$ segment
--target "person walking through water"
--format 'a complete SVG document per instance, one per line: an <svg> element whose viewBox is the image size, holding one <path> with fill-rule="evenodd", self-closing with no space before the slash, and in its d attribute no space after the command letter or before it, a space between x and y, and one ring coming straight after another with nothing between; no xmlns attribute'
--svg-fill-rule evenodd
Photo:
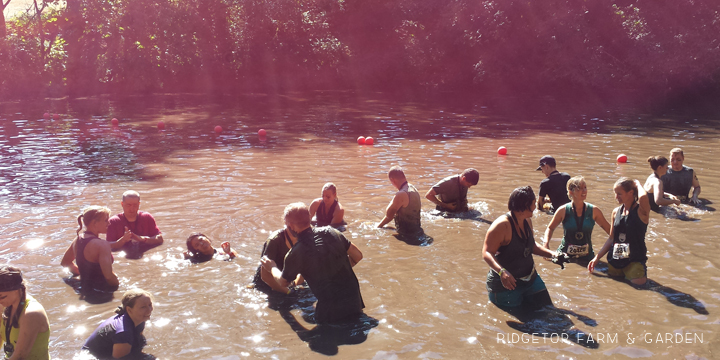
<svg viewBox="0 0 720 360"><path fill-rule="evenodd" d="M563 226L563 238L557 252L567 253L573 261L588 263L594 256L593 246L591 238L593 229L597 222L608 235L610 231L610 225L599 208L585 201L587 197L587 186L585 180L582 176L577 176L570 179L567 183L567 193L571 201L558 209L546 229L542 246L549 250L549 243L554 231L561 222Z"/></svg>
<svg viewBox="0 0 720 360"><path fill-rule="evenodd" d="M622 205L614 210L612 216L613 220L609 237L601 249L588 264L588 271L593 272L599 258L607 254L608 268L608 275L614 277L622 277L636 285L644 285L647 280L647 250L645 242L645 237L649 221L650 207L647 194L639 181L626 178L621 178L615 183L614 188L617 202Z"/></svg>
<svg viewBox="0 0 720 360"><path fill-rule="evenodd" d="M376 227L381 228L394 219L396 230L401 234L412 235L422 233L420 217L421 209L421 203L420 196L417 190L413 185L409 184L401 167L399 166L393 166L388 172L388 178L391 183L398 191L395 195L386 209L384 217Z"/></svg>

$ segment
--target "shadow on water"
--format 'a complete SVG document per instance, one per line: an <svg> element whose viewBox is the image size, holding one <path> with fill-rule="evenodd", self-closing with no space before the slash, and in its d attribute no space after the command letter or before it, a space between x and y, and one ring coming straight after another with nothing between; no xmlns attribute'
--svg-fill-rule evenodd
<svg viewBox="0 0 720 360"><path fill-rule="evenodd" d="M421 231L421 232L415 234L395 233L393 235L396 239L406 243L406 244L414 246L427 246L431 245L434 241L434 239Z"/></svg>
<svg viewBox="0 0 720 360"><path fill-rule="evenodd" d="M570 318L571 315L588 326L594 327L598 325L594 319L581 315L569 310L557 308L553 305L548 305L539 309L535 310L525 308L521 309L502 309L515 317L521 322L511 321L506 322L508 326L518 331L531 335L560 340L562 339L576 343L581 346L592 349L599 349L599 343L591 336L574 327L574 324Z"/></svg>
<svg viewBox="0 0 720 360"><path fill-rule="evenodd" d="M676 306L691 309L697 313L703 315L708 315L709 313L704 305L692 295L688 294L667 286L665 286L649 278L644 285L635 285L621 277L608 276L608 270L607 263L602 262L598 262L596 269L602 275L593 272L594 276L611 278L616 281L626 283L639 290L647 290L659 293L666 298L667 301Z"/></svg>
<svg viewBox="0 0 720 360"><path fill-rule="evenodd" d="M63 278L63 280L68 286L72 287L75 292L81 297L78 298L82 301L85 301L90 304L102 304L110 302L114 300L114 292L110 291L105 292L92 289L88 291L83 291L81 286L81 282L79 276L71 276Z"/></svg>

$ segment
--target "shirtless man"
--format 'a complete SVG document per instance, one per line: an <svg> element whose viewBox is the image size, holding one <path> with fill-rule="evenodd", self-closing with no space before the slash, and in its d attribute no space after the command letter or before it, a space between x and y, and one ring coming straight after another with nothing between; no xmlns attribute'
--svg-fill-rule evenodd
<svg viewBox="0 0 720 360"><path fill-rule="evenodd" d="M692 168L683 165L684 159L684 154L682 149L678 148L673 148L670 153L670 159L671 167L661 179L663 183L663 188L664 192L677 196L684 202L688 202L694 205L702 204L698 197L701 191L699 181L696 174ZM691 187L693 189L692 196L689 196Z"/></svg>
<svg viewBox="0 0 720 360"><path fill-rule="evenodd" d="M417 190L413 185L409 184L401 167L399 166L392 166L388 173L388 177L393 186L398 189L392 200L386 209L385 216L377 226L380 229L394 219L396 230L402 234L414 234L422 231L420 221L420 215L421 207L420 196Z"/></svg>

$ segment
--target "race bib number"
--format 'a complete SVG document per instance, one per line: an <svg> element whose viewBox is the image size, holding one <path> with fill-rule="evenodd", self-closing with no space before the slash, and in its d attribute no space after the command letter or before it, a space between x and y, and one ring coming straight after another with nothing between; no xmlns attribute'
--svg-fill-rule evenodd
<svg viewBox="0 0 720 360"><path fill-rule="evenodd" d="M627 243L616 243L615 245L614 243L613 255L613 259L619 260L621 259L625 259L629 258L630 254L629 244Z"/></svg>
<svg viewBox="0 0 720 360"><path fill-rule="evenodd" d="M589 251L589 246L588 244L580 246L581 245L569 245L567 252L568 255L573 256L583 256L588 255Z"/></svg>

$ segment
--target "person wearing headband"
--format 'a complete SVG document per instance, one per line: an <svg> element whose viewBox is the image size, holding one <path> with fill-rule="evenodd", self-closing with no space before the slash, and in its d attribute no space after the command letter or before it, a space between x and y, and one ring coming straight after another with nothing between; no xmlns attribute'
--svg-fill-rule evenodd
<svg viewBox="0 0 720 360"><path fill-rule="evenodd" d="M81 348L99 359L128 357L132 359L139 358L146 343L143 332L145 328L146 321L150 318L153 310L153 297L149 292L141 289L132 289L124 293L121 303L116 310L114 315L106 320L99 326L95 330Z"/></svg>
<svg viewBox="0 0 720 360"><path fill-rule="evenodd" d="M0 325L0 344L2 344L6 359L44 360L49 359L49 342L50 330L48 317L42 305L26 293L26 286L20 270L13 266L1 266L0 271L0 305L2 309L2 321Z"/></svg>

